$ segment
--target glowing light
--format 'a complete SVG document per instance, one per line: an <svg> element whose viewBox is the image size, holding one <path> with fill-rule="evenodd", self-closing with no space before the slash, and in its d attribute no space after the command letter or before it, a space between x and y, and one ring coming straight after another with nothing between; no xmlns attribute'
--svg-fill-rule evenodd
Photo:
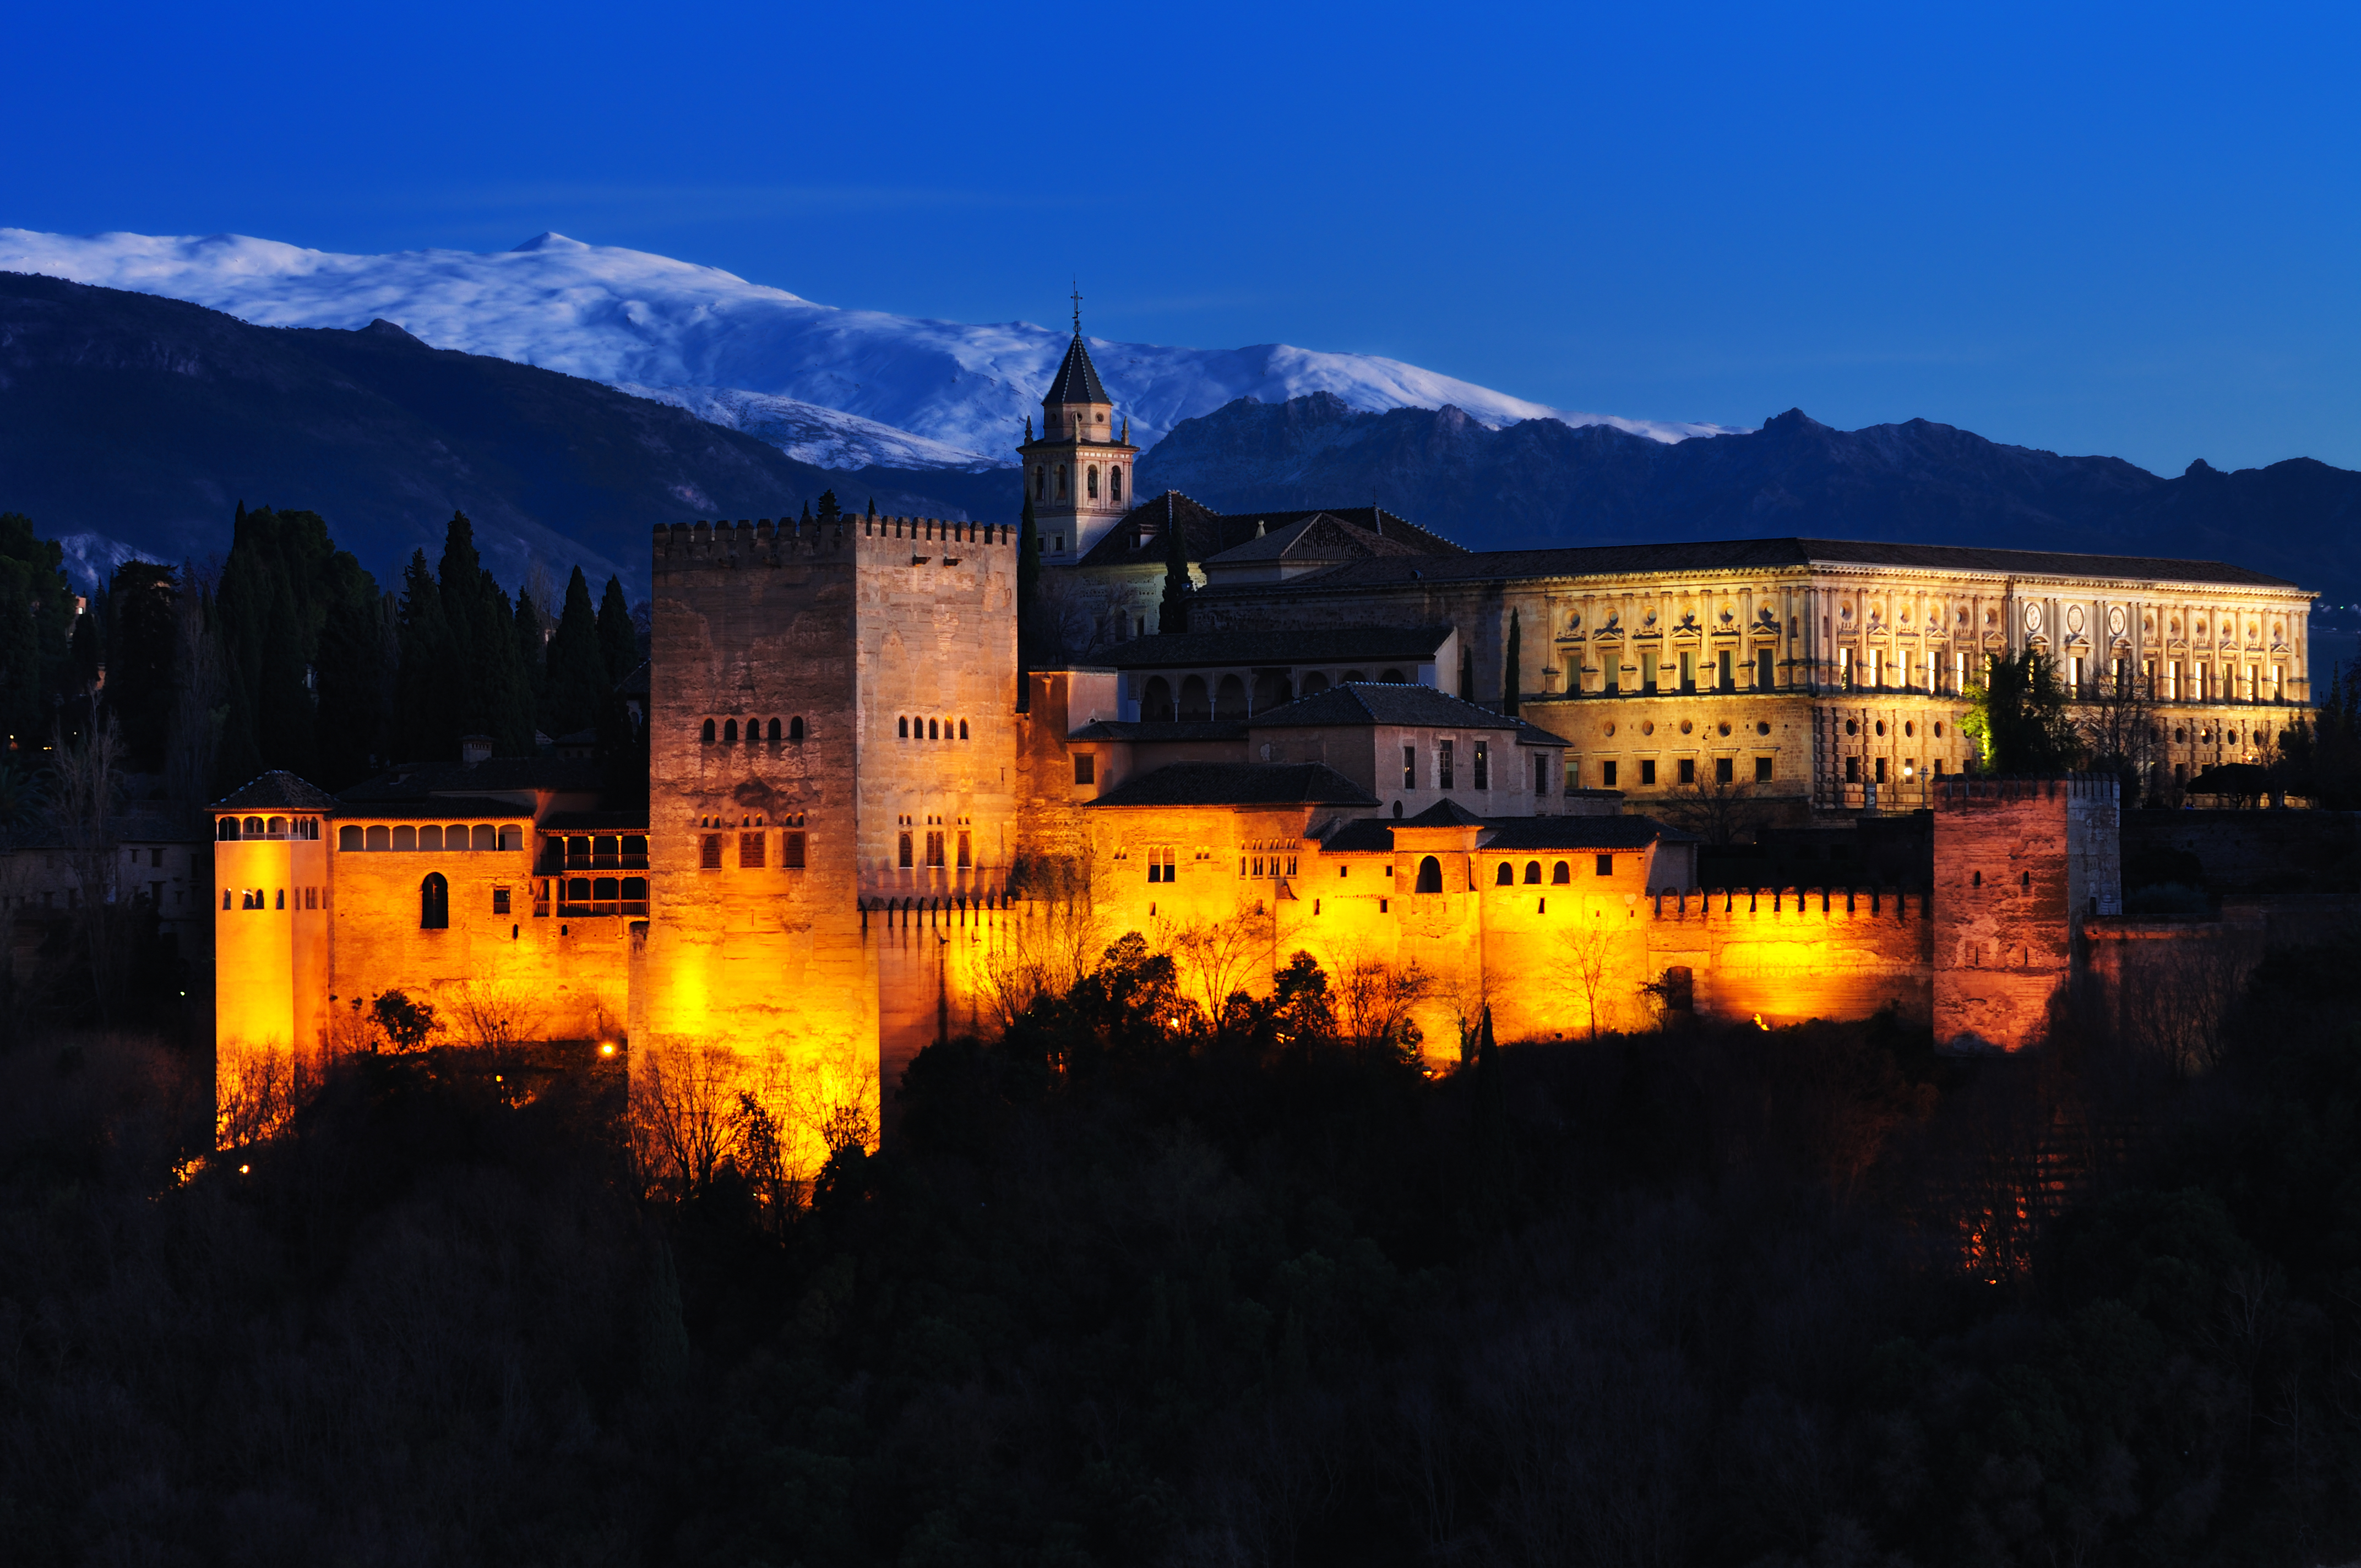
<svg viewBox="0 0 2361 1568"><path fill-rule="evenodd" d="M1760 1014L1756 1013L1752 1020L1756 1027L1768 1033L1770 1028Z"/></svg>
<svg viewBox="0 0 2361 1568"><path fill-rule="evenodd" d="M239 1174L243 1175L250 1173L250 1165L247 1164L241 1164L238 1168Z"/></svg>
<svg viewBox="0 0 2361 1568"><path fill-rule="evenodd" d="M600 1055L606 1057L612 1057L616 1051L616 1045L611 1042L602 1042L599 1047Z"/></svg>

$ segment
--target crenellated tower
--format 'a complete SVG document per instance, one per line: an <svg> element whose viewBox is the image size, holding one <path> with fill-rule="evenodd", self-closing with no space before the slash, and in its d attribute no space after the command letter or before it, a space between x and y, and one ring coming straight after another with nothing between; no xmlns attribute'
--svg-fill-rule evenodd
<svg viewBox="0 0 2361 1568"><path fill-rule="evenodd" d="M1130 503L1132 469L1139 449L1128 442L1127 417L1119 419L1093 365L1080 328L1080 294L1074 294L1073 339L1043 400L1043 422L1038 437L1028 418L1026 435L1018 449L1041 538L1043 561L1051 564L1073 564L1123 515Z"/></svg>

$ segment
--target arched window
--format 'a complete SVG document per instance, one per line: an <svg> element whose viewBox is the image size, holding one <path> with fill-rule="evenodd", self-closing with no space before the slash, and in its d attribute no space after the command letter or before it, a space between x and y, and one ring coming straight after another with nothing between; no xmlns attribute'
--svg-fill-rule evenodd
<svg viewBox="0 0 2361 1568"><path fill-rule="evenodd" d="M217 836L220 841L236 841L239 836L239 828L237 818L225 817L220 820Z"/></svg>
<svg viewBox="0 0 2361 1568"><path fill-rule="evenodd" d="M449 923L447 882L440 872L427 874L421 885L421 929L443 929L448 927Z"/></svg>
<svg viewBox="0 0 2361 1568"><path fill-rule="evenodd" d="M1097 466L1092 465L1086 467L1086 494L1089 499L1097 499L1099 493L1099 471Z"/></svg>
<svg viewBox="0 0 2361 1568"><path fill-rule="evenodd" d="M1417 874L1415 891L1421 894L1433 893L1438 894L1443 891L1441 868L1437 858L1430 855L1422 860Z"/></svg>
<svg viewBox="0 0 2361 1568"><path fill-rule="evenodd" d="M963 741L970 739L968 725L968 721L961 719L959 723L959 739Z"/></svg>
<svg viewBox="0 0 2361 1568"><path fill-rule="evenodd" d="M1035 483L1035 499L1046 499L1046 477L1044 468L1037 466L1034 476Z"/></svg>
<svg viewBox="0 0 2361 1568"><path fill-rule="evenodd" d="M776 718L769 720L767 740L774 745L782 740L782 727L780 722Z"/></svg>
<svg viewBox="0 0 2361 1568"><path fill-rule="evenodd" d="M520 826L504 826L499 831L499 849L503 851L513 851L522 850L523 846L522 830Z"/></svg>
<svg viewBox="0 0 2361 1568"><path fill-rule="evenodd" d="M444 849L443 829L439 825L428 825L418 829L418 850L424 851L440 851Z"/></svg>
<svg viewBox="0 0 2361 1568"><path fill-rule="evenodd" d="M340 851L359 851L363 850L363 830L358 826L346 826L339 828L338 846Z"/></svg>
<svg viewBox="0 0 2361 1568"><path fill-rule="evenodd" d="M264 819L258 817L250 817L245 819L243 832L247 839L261 839L265 832Z"/></svg>
<svg viewBox="0 0 2361 1568"><path fill-rule="evenodd" d="M1302 682L1300 695L1306 697L1317 695L1328 689L1330 683L1324 674L1318 672L1307 674Z"/></svg>
<svg viewBox="0 0 2361 1568"><path fill-rule="evenodd" d="M470 849L474 851L495 851L498 847L498 829L490 825L477 825L470 831Z"/></svg>
<svg viewBox="0 0 2361 1568"><path fill-rule="evenodd" d="M274 817L269 819L265 830L266 837L272 839L282 839L287 837L287 818Z"/></svg>
<svg viewBox="0 0 2361 1568"><path fill-rule="evenodd" d="M1061 464L1056 466L1057 496L1060 500L1067 497L1067 471L1065 466Z"/></svg>
<svg viewBox="0 0 2361 1568"><path fill-rule="evenodd" d="M1236 674L1228 674L1222 677L1215 696L1213 717L1216 718L1241 719L1248 717L1245 685Z"/></svg>
<svg viewBox="0 0 2361 1568"><path fill-rule="evenodd" d="M1120 503L1123 496L1123 468L1119 466L1114 466L1109 469L1110 489L1110 499Z"/></svg>
<svg viewBox="0 0 2361 1568"><path fill-rule="evenodd" d="M1345 684L1366 683L1367 678L1365 672L1358 670L1348 670L1343 674L1342 681Z"/></svg>
<svg viewBox="0 0 2361 1568"><path fill-rule="evenodd" d="M1499 864L1496 876L1496 885L1510 886L1514 884L1515 879L1513 868L1510 862L1504 861Z"/></svg>
<svg viewBox="0 0 2361 1568"><path fill-rule="evenodd" d="M1538 861L1530 861L1525 868L1524 880L1527 884L1539 884L1542 880L1542 869Z"/></svg>
<svg viewBox="0 0 2361 1568"><path fill-rule="evenodd" d="M897 738L909 739L909 719L906 717L902 717L897 720L898 729Z"/></svg>
<svg viewBox="0 0 2361 1568"><path fill-rule="evenodd" d="M1379 678L1383 684L1405 684L1405 678L1400 669L1389 668L1383 671Z"/></svg>
<svg viewBox="0 0 2361 1568"><path fill-rule="evenodd" d="M1554 862L1552 873L1551 881L1553 885L1563 885L1570 883L1570 867L1568 862L1562 861Z"/></svg>
<svg viewBox="0 0 2361 1568"><path fill-rule="evenodd" d="M939 740L938 720L929 718L927 724L927 738L930 740Z"/></svg>
<svg viewBox="0 0 2361 1568"><path fill-rule="evenodd" d="M1163 676L1151 676L1146 684L1141 699L1141 718L1148 722L1171 722L1175 717L1171 686Z"/></svg>
<svg viewBox="0 0 2361 1568"><path fill-rule="evenodd" d="M732 718L725 721L722 735L722 743L726 745L735 745L739 740L737 720Z"/></svg>
<svg viewBox="0 0 2361 1568"><path fill-rule="evenodd" d="M413 827L405 825L393 828L391 847L393 850L404 852L414 851L418 846L418 834Z"/></svg>
<svg viewBox="0 0 2361 1568"><path fill-rule="evenodd" d="M223 895L222 907L225 912L233 907L232 901L232 890L225 888Z"/></svg>
<svg viewBox="0 0 2361 1568"><path fill-rule="evenodd" d="M1180 689L1177 717L1180 722L1208 720L1213 715L1205 681L1200 676L1191 674L1182 680Z"/></svg>
<svg viewBox="0 0 2361 1568"><path fill-rule="evenodd" d="M366 830L366 849L374 851L385 851L391 848L390 828L381 825L368 827Z"/></svg>
<svg viewBox="0 0 2361 1568"><path fill-rule="evenodd" d="M1294 697L1291 684L1285 673L1267 670L1257 676L1254 694L1255 710L1258 713L1285 705Z"/></svg>
<svg viewBox="0 0 2361 1568"><path fill-rule="evenodd" d="M712 719L708 718L703 722L701 732L701 742L706 745L713 745L716 740L716 725Z"/></svg>
<svg viewBox="0 0 2361 1568"><path fill-rule="evenodd" d="M796 717L788 720L787 738L790 742L799 742L804 740L806 731L803 718Z"/></svg>

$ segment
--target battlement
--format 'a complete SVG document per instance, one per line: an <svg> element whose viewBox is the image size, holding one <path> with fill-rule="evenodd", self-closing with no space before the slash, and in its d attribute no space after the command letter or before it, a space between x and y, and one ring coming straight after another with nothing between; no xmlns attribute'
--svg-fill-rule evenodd
<svg viewBox="0 0 2361 1568"><path fill-rule="evenodd" d="M2114 802L2120 798L2120 780L2113 773L2081 773L2046 777L1957 775L1929 781L1929 802L1936 811L1956 811L2044 800L2086 800Z"/></svg>
<svg viewBox="0 0 2361 1568"><path fill-rule="evenodd" d="M1890 922L1925 921L1928 913L1930 890L1826 885L1752 888L1730 887L1686 891L1664 888L1652 894L1653 920L1674 923L1708 922L1720 916L1784 915L1879 919Z"/></svg>
<svg viewBox="0 0 2361 1568"><path fill-rule="evenodd" d="M1017 531L1016 526L911 517L846 516L827 526L793 519L660 524L653 532L656 570L708 565L721 567L774 565L901 542L955 543L978 549L1015 547Z"/></svg>

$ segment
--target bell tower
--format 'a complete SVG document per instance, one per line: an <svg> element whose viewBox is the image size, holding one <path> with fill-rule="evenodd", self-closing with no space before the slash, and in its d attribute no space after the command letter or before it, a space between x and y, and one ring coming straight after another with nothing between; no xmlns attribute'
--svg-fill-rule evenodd
<svg viewBox="0 0 2361 1568"><path fill-rule="evenodd" d="M1027 418L1026 438L1018 446L1027 493L1032 499L1045 564L1073 565L1125 512L1131 503L1132 469L1139 449L1128 443L1127 416L1118 424L1111 400L1095 370L1080 328L1080 293L1074 293L1073 338L1043 400L1043 423L1038 439Z"/></svg>

